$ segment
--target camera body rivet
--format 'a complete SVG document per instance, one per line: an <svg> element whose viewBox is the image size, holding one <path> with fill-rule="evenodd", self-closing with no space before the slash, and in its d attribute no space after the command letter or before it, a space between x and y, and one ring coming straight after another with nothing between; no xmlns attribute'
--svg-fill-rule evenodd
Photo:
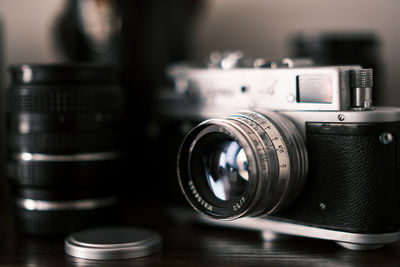
<svg viewBox="0 0 400 267"><path fill-rule="evenodd" d="M288 97L288 101L292 103L293 102L295 101L295 96L291 94L289 94Z"/></svg>
<svg viewBox="0 0 400 267"><path fill-rule="evenodd" d="M393 137L391 133L382 133L379 137L380 142L385 145L386 145L392 142L393 141Z"/></svg>

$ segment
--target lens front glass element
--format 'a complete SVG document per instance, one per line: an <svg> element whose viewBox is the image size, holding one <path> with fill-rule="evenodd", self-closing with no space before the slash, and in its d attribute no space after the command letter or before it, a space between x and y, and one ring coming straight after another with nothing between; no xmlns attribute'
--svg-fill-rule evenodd
<svg viewBox="0 0 400 267"><path fill-rule="evenodd" d="M204 160L206 176L211 191L218 199L226 201L237 198L244 193L249 180L248 165L247 158L245 152L237 142L232 140L224 141L210 148L205 156L205 160Z"/></svg>

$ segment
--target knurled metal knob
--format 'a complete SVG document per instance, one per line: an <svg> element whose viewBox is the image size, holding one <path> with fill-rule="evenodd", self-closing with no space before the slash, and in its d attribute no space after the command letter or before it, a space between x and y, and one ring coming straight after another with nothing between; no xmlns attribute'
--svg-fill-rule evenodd
<svg viewBox="0 0 400 267"><path fill-rule="evenodd" d="M372 69L358 69L356 70L351 70L350 75L350 85L352 92L352 109L361 110L373 110L372 97L373 77L373 73Z"/></svg>
<svg viewBox="0 0 400 267"><path fill-rule="evenodd" d="M356 70L352 70L350 74L350 79L352 89L353 88L369 88L373 87L373 70L371 69L360 69Z"/></svg>

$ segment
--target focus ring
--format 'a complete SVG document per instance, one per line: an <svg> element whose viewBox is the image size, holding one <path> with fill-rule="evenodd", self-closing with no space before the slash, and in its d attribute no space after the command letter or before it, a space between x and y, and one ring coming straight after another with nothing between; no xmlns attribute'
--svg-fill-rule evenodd
<svg viewBox="0 0 400 267"><path fill-rule="evenodd" d="M249 209L245 214L252 216L267 213L280 204L280 194L278 193L284 191L289 182L289 174L286 168L280 168L280 166L286 164L289 168L290 162L287 153L280 154L278 149L283 149L283 151L287 151L287 146L284 138L274 125L270 119L266 119L266 117L259 117L256 113L243 111L237 114L232 115L226 119L238 121L253 132L254 136L250 141L254 144L258 144L259 147L256 152L260 165L257 174L259 178L258 185L259 191L258 204L254 202L254 206L253 210ZM268 165L268 170L264 173L262 164ZM268 176L268 180L264 178Z"/></svg>
<svg viewBox="0 0 400 267"><path fill-rule="evenodd" d="M18 219L17 223L19 224L20 229L29 234L40 235L50 235L70 233L72 231L79 229L110 223L114 223L119 216L116 205L113 205L99 209L89 210L54 211L31 211L19 208L17 208L16 214ZM104 214L108 214L108 216L104 216Z"/></svg>
<svg viewBox="0 0 400 267"><path fill-rule="evenodd" d="M122 88L117 86L75 86L71 87L65 86L30 86L14 87L8 94L8 106L7 108L9 112L28 113L73 113L88 112L111 111L121 111L123 104L123 95Z"/></svg>

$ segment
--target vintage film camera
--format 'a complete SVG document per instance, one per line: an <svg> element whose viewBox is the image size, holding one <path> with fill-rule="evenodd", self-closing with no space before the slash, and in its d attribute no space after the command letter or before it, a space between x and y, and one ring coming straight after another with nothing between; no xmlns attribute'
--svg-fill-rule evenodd
<svg viewBox="0 0 400 267"><path fill-rule="evenodd" d="M373 107L372 102L372 70L356 66L339 66L313 67L309 61L285 59L282 63L266 62L260 59L251 60L236 53L211 53L211 63L206 67L194 67L186 65L176 65L168 70L175 83L175 91L160 96L160 113L176 121L186 122L206 120L191 130L182 143L178 158L178 172L179 184L187 200L193 208L206 216L201 216L204 221L211 224L261 230L266 238L271 233L285 234L330 240L334 241L346 248L359 250L375 249L400 240L400 205L399 156L400 108L390 107Z"/></svg>

